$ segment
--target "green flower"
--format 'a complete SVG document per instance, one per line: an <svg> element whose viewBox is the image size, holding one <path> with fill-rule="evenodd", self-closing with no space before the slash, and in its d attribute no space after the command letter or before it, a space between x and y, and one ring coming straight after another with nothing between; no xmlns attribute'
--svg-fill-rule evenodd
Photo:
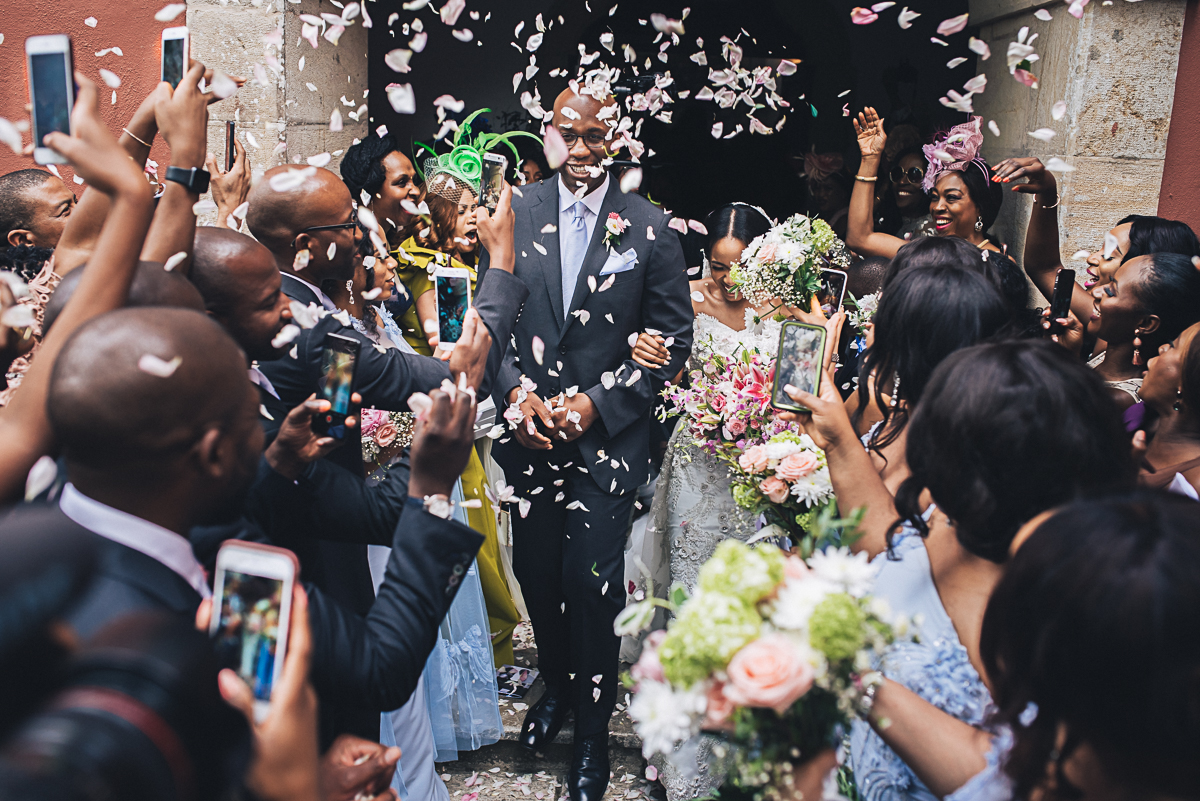
<svg viewBox="0 0 1200 801"><path fill-rule="evenodd" d="M736 652L759 635L762 619L755 609L741 602L738 598L715 593L700 591L686 603L669 629L658 653L666 678L675 686L687 688L707 678L715 671L724 668Z"/></svg>
<svg viewBox="0 0 1200 801"><path fill-rule="evenodd" d="M811 645L826 656L831 661L839 661L852 658L865 643L864 628L867 617L859 603L847 593L837 593L829 595L816 606L809 620L809 636Z"/></svg>
<svg viewBox="0 0 1200 801"><path fill-rule="evenodd" d="M702 591L723 594L738 598L747 605L754 605L772 592L784 579L784 559L779 549L771 545L763 545L753 548L737 540L729 539L719 544L712 557L699 570L698 585Z"/></svg>
<svg viewBox="0 0 1200 801"><path fill-rule="evenodd" d="M747 509L755 509L762 501L762 494L751 484L738 484L734 483L731 488L733 497L738 506Z"/></svg>

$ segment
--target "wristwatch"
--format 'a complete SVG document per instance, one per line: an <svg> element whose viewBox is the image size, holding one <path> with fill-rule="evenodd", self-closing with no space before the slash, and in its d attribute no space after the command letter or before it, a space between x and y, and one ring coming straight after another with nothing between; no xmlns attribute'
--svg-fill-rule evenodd
<svg viewBox="0 0 1200 801"><path fill-rule="evenodd" d="M210 172L197 168L186 169L169 165L166 171L165 179L181 184L194 194L203 194L208 190L210 181Z"/></svg>
<svg viewBox="0 0 1200 801"><path fill-rule="evenodd" d="M453 511L453 505L449 498L443 494L436 494L424 497L424 509L429 513L443 519L449 519Z"/></svg>

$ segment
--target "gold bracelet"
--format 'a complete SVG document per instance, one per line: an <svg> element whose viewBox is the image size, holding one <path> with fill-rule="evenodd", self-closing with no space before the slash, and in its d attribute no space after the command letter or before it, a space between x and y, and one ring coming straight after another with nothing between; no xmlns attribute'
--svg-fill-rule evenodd
<svg viewBox="0 0 1200 801"><path fill-rule="evenodd" d="M122 128L123 132L127 134L133 138L138 142L143 145L147 147L153 147L150 143L146 142L139 137L127 128Z"/></svg>
<svg viewBox="0 0 1200 801"><path fill-rule="evenodd" d="M856 181L872 183L877 181L877 176L873 176L869 177L856 174L854 177Z"/></svg>

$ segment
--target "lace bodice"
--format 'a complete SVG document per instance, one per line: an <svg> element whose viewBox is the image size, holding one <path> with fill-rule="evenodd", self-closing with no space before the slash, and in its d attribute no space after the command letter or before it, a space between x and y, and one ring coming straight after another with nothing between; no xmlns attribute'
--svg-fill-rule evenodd
<svg viewBox="0 0 1200 801"><path fill-rule="evenodd" d="M760 352L774 354L778 348L781 324L768 317L764 317L756 324L754 320L756 311L748 306L745 310L744 330L734 330L713 316L703 313L696 313L693 326L694 332L692 358L693 367L710 354L733 355L741 349L757 348Z"/></svg>
<svg viewBox="0 0 1200 801"><path fill-rule="evenodd" d="M886 677L903 685L940 709L973 726L980 727L992 706L990 694L971 662L941 601L931 576L928 556L922 539L911 528L897 535L893 542L894 560L884 553L875 558L882 565L876 580L874 595L887 601L893 611L913 619L920 641L898 642L886 651L879 667ZM857 719L852 726L850 755L856 783L861 797L867 801L936 801L936 797L867 723Z"/></svg>

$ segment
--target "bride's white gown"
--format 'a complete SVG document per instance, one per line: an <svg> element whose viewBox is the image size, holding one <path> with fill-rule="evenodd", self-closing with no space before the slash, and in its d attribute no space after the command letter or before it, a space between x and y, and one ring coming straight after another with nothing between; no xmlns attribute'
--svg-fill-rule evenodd
<svg viewBox="0 0 1200 801"><path fill-rule="evenodd" d="M756 516L738 507L731 496L728 469L693 443L684 421L680 421L669 441L639 556L653 581L655 593L663 598L671 584L680 582L691 592L695 586L699 568L710 558L720 542L731 537L744 541L755 534ZM712 353L733 356L748 348L773 355L777 352L781 324L767 318L755 325L755 310L746 308L743 330L734 330L710 315L700 313L695 316L693 347L687 370L698 369ZM694 754L676 754L675 760L654 759L670 801L706 796L721 779L708 773L710 738L705 738ZM626 637L623 659L635 660L639 643ZM644 578L639 583L644 592L646 585Z"/></svg>

